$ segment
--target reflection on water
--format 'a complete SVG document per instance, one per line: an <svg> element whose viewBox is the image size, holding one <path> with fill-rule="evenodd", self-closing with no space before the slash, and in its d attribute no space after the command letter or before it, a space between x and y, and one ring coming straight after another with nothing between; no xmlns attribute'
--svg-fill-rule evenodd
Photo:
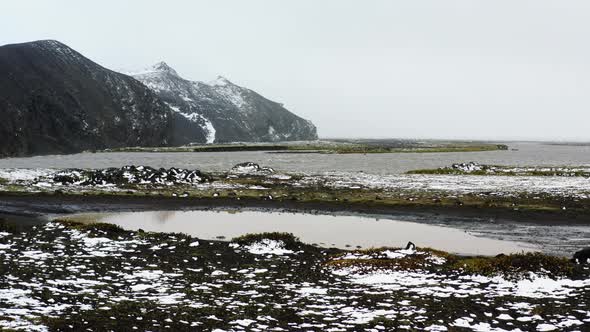
<svg viewBox="0 0 590 332"><path fill-rule="evenodd" d="M183 232L202 239L231 238L249 233L274 232L289 232L299 237L303 242L343 248L357 247L404 246L409 240L420 246L431 247L451 252L467 254L494 255L500 253L509 253L535 249L521 243L476 237L462 230L446 227L403 221L371 218L362 216L342 216L259 212L249 211L229 213L225 211L185 211L169 212L157 211L155 212L135 212L98 215L100 221L116 224L126 229L135 230L140 228L146 231L165 232Z"/></svg>
<svg viewBox="0 0 590 332"><path fill-rule="evenodd" d="M168 220L174 217L176 213L176 211L155 211L157 212L153 212L155 221L161 224L165 224Z"/></svg>

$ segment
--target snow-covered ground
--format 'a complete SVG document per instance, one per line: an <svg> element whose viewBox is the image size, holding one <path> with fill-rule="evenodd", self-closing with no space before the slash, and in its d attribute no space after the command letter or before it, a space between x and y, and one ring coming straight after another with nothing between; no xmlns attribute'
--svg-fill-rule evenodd
<svg viewBox="0 0 590 332"><path fill-rule="evenodd" d="M362 188L395 191L403 190L412 191L429 191L461 194L480 193L485 193L489 195L508 196L520 194L537 195L547 195L576 198L590 198L590 178L582 177L536 176L475 176L453 175L416 175L412 174L380 175L361 173L335 172L327 172L321 175L303 175L301 179L290 183L296 187L315 186L320 185L335 188L358 189ZM15 183L26 183L37 184L58 186L51 180L58 170L42 169L29 169L15 168L13 169L0 169L0 177ZM270 175L274 170L267 168L260 168L266 170L270 170L267 175L272 178L289 180L289 175L279 173ZM249 173L240 171L247 168L242 167L231 171L243 174ZM264 171L259 175L265 175Z"/></svg>
<svg viewBox="0 0 590 332"><path fill-rule="evenodd" d="M302 186L320 184L336 188L363 188L393 190L407 190L430 191L453 192L462 194L475 193L495 193L499 195L508 195L520 193L585 198L590 197L590 178L578 177L520 176L474 176L452 175L415 175L411 174L389 175L379 175L360 173L327 172L320 176L306 176L300 182Z"/></svg>
<svg viewBox="0 0 590 332"><path fill-rule="evenodd" d="M416 270L362 270L354 268L327 267L322 264L330 255L326 249L303 247L295 250L276 240L258 241L245 246L232 243L200 241L182 235L91 232L71 229L53 222L27 232L14 234L3 232L0 236L0 276L0 327L33 331L46 331L49 327L79 330L111 324L127 329L150 330L165 328L229 331L252 330L271 330L378 331L402 328L430 331L445 331L454 327L462 327L475 331L539 331L584 330L590 323L589 296L590 280L551 279L537 274L519 280L463 274L448 275ZM394 260L423 252L410 250L391 250L379 254ZM444 258L432 256L428 264L444 264ZM346 260L364 259L350 254Z"/></svg>

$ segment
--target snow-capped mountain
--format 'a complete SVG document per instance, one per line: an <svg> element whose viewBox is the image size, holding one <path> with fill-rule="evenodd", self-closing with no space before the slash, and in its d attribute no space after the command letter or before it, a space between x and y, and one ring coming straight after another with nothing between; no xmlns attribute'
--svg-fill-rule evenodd
<svg viewBox="0 0 590 332"><path fill-rule="evenodd" d="M148 70L131 77L102 67L64 44L52 39L26 43L0 46L0 157L56 153L73 153L81 151L130 146L174 146L197 142L304 140L317 138L315 127L309 122L294 115L277 103L268 100L250 90L237 86L222 78L210 84L185 80L163 62Z"/></svg>
<svg viewBox="0 0 590 332"><path fill-rule="evenodd" d="M27 43L0 46L0 156L6 156L57 153L70 153L90 149L130 146L156 146L180 144L205 138L199 127L173 111L151 90L133 78L107 69L93 62L62 43L52 40L45 40Z"/></svg>
<svg viewBox="0 0 590 332"><path fill-rule="evenodd" d="M316 127L309 121L301 118L286 109L280 104L269 100L251 90L237 85L222 77L218 77L215 81L207 83L187 80L179 76L177 72L165 63L161 62L142 72L130 74L155 92L172 109L194 123L199 125L206 134L206 142L264 141L309 140L317 139Z"/></svg>

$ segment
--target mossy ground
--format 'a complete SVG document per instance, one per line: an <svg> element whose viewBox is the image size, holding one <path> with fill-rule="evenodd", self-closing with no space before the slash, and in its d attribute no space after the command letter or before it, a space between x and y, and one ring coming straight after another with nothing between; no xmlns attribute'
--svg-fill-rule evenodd
<svg viewBox="0 0 590 332"><path fill-rule="evenodd" d="M463 143L459 142L451 143L440 143L432 144L414 143L404 147L398 147L399 144L389 144L385 143L377 144L352 143L348 142L308 142L310 143L288 144L220 144L173 147L130 147L104 150L98 152L214 152L257 151L269 151L291 153L363 154L372 153L434 153L457 152L475 152L505 150L509 148L505 145L499 144L477 143Z"/></svg>
<svg viewBox="0 0 590 332"><path fill-rule="evenodd" d="M208 181L194 184L134 183L124 182L102 185L63 184L52 179L38 179L40 187L33 181L11 182L0 186L0 195L100 196L107 197L132 196L137 197L175 197L179 199L197 201L210 198L231 203L239 201L273 201L276 205L296 203L300 205L317 206L324 205L326 209L381 210L399 210L454 212L470 211L474 215L505 217L509 219L590 221L590 192L575 186L584 186L577 181L569 187L555 188L555 181L537 183L534 190L515 188L510 182L488 183L483 179L481 185L487 188L504 184L512 187L505 191L500 187L485 191L479 190L480 180L471 182L466 190L456 176L448 180L432 180L438 176L397 176L391 179L370 175L353 175L350 180L345 176L290 174L236 174L231 172L213 172L201 175ZM546 191L540 190L546 187L551 189ZM449 172L447 168L440 172ZM576 192L571 193L570 187Z"/></svg>
<svg viewBox="0 0 590 332"><path fill-rule="evenodd" d="M378 253L387 250L394 251L402 248L373 248L375 249L356 250L351 253L362 256L358 259L344 259L337 256L327 262L327 265L341 268L346 267L357 267L367 271L383 269L410 270L422 269L438 273L463 273L468 275L501 276L511 279L517 279L525 277L530 273L541 274L555 278L585 278L586 274L580 265L573 264L569 259L547 255L537 252L518 253L506 255L502 254L495 256L461 256L430 248L420 248L416 254L394 259L371 257ZM440 264L433 264L430 258L434 256L442 260Z"/></svg>
<svg viewBox="0 0 590 332"><path fill-rule="evenodd" d="M487 168L479 170L467 171L450 167L445 167L433 169L419 169L406 172L408 174L437 175L463 175L486 176L522 176L559 177L590 177L590 171L586 170L581 170L574 167L539 167L535 169L534 167L524 167L524 168L504 166L494 165L483 165Z"/></svg>
<svg viewBox="0 0 590 332"><path fill-rule="evenodd" d="M523 253L519 254L503 255L495 257L481 257L465 258L457 260L453 263L452 267L456 269L460 269L466 273L490 276L501 274L509 277L526 274L531 272L536 273L540 271L548 275L556 278L561 277L573 278L580 277L577 265L573 264L566 258L550 256L539 253Z"/></svg>

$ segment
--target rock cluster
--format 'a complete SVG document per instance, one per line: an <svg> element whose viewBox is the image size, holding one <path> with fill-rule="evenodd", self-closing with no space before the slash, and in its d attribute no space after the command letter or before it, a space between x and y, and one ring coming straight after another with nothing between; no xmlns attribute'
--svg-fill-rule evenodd
<svg viewBox="0 0 590 332"><path fill-rule="evenodd" d="M165 169L165 168L156 169L148 166L125 166L121 168L112 168L93 170L70 169L57 173L52 180L63 185L80 185L84 186L105 185L144 184L174 185L181 184L193 184L207 182L210 178L198 170L188 170L176 168Z"/></svg>
<svg viewBox="0 0 590 332"><path fill-rule="evenodd" d="M457 163L452 165L451 167L452 169L464 172L469 172L480 171L485 169L485 165L481 165L477 163L473 162L469 162L467 163Z"/></svg>
<svg viewBox="0 0 590 332"><path fill-rule="evenodd" d="M275 172L274 168L260 166L259 164L252 162L245 162L234 165L229 173L237 174L252 175L265 175L274 174Z"/></svg>

